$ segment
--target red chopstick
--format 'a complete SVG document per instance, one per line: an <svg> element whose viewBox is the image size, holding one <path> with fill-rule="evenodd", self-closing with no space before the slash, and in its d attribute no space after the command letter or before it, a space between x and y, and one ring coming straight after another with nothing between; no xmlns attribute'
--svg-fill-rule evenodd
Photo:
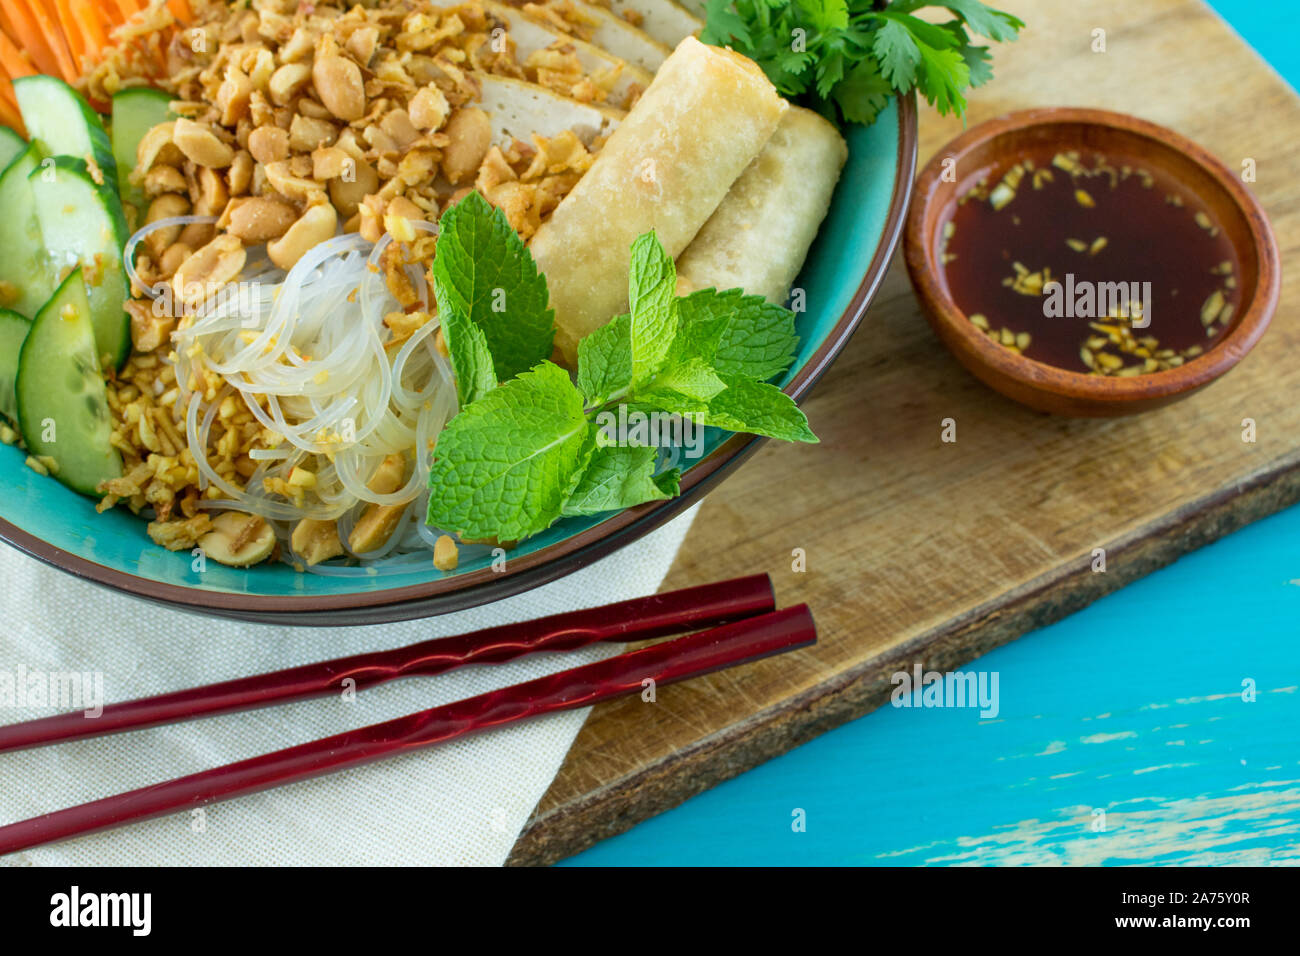
<svg viewBox="0 0 1300 956"><path fill-rule="evenodd" d="M647 678L664 685L816 643L815 625L807 605L755 617L399 718L0 827L0 855L75 836L92 833L342 770L544 714L584 707L618 696L642 691Z"/></svg>
<svg viewBox="0 0 1300 956"><path fill-rule="evenodd" d="M738 620L772 611L776 607L770 578L766 574L740 578L420 643L386 651L361 654L180 691L108 705L95 718L78 711L0 727L0 752L4 752L133 730L338 693L349 678L357 690L407 676L431 676L471 664L503 663L536 652L572 650L598 642L626 642L664 636Z"/></svg>

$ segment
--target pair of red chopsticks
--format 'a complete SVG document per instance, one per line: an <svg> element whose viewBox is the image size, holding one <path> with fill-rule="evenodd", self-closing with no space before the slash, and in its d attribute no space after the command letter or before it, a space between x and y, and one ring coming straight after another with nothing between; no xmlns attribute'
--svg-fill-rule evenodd
<svg viewBox="0 0 1300 956"><path fill-rule="evenodd" d="M349 678L357 690L407 676L430 676L470 664L500 663L538 652L571 650L599 642L630 642L710 627L704 631L424 711L0 827L0 855L276 787L405 753L527 718L588 705L641 690L648 678L661 686L813 644L816 640L815 626L806 604L778 612L767 574L711 584L374 653L364 654L107 706L96 719L77 712L0 727L0 753L339 693Z"/></svg>

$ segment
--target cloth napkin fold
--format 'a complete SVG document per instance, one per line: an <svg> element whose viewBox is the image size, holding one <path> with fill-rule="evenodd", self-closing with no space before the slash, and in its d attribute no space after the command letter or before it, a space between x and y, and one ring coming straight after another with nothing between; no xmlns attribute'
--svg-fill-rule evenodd
<svg viewBox="0 0 1300 956"><path fill-rule="evenodd" d="M1 858L8 865L501 865L560 766L589 709L550 715L365 767ZM0 601L7 625L0 633L0 673L101 673L105 702L129 699L636 597L658 589L693 520L695 507L648 537L559 581L490 606L422 621L341 629L249 625L171 611L82 582L0 545ZM617 646L599 646L577 652L541 655L500 666L466 668L433 678L412 678L359 692L350 700L328 698L0 756L0 823L6 823L406 714L616 654ZM0 724L32 719L55 712L53 708L8 707L0 701Z"/></svg>

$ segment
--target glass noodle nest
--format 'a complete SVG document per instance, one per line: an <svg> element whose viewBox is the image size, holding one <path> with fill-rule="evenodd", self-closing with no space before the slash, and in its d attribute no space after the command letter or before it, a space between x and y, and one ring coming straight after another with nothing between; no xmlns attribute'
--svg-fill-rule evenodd
<svg viewBox="0 0 1300 956"><path fill-rule="evenodd" d="M397 573L427 566L439 532L426 526L430 454L439 433L458 408L451 366L434 344L439 324L424 275L414 265L403 266L429 319L399 345L383 319L403 308L389 289L381 263L394 238L388 233L376 244L348 233L311 249L287 274L270 263L263 249L251 250L241 277L190 308L175 334L176 373L187 444L200 472L201 508L213 512L236 511L262 516L276 533L284 559L300 569L330 575ZM241 400L264 428L282 440L247 452L259 464L242 489L221 476L210 462L209 434L222 406L232 395ZM310 566L294 553L290 540L294 527L304 518L337 522L346 561ZM358 555L347 546L351 531L363 511L370 506L406 506L394 532L379 550ZM392 494L375 493L366 484L387 456L400 453L408 462L409 480ZM153 230L216 221L213 217L186 216L156 221L137 232L126 246L125 262L132 263L136 248ZM131 281L164 308L171 290L150 286L128 265ZM212 401L201 383L213 374L223 382ZM291 481L295 469L315 475L308 488ZM435 224L416 222L412 226L436 235ZM223 497L206 497L212 485ZM206 374L195 376L197 362Z"/></svg>

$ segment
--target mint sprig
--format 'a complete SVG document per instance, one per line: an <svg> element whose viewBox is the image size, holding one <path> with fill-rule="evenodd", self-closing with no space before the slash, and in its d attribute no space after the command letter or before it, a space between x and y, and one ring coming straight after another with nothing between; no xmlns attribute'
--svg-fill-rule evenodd
<svg viewBox="0 0 1300 956"><path fill-rule="evenodd" d="M787 370L797 345L792 313L741 292L708 290L677 298L675 266L653 233L647 233L632 246L629 274L629 313L617 317L579 342L576 382L560 367L544 360L519 374L496 376L512 367L500 361L493 346L492 320L476 321L462 282L443 318L463 406L437 439L430 481L429 524L469 539L518 540L540 532L562 516L585 516L675 497L681 488L678 469L656 473L659 451L633 436L610 436L610 421L637 413L687 417L696 427L708 425L791 441L817 442L803 413L787 395L764 381ZM509 252L487 243L446 245L446 226L437 252L455 248L453 268L434 266L435 285L450 286L460 277L486 274L464 255L520 255L531 258L524 247ZM550 310L532 298L533 315L512 314L512 318L534 325ZM516 275L529 272L515 264Z"/></svg>
<svg viewBox="0 0 1300 956"><path fill-rule="evenodd" d="M680 470L675 468L655 475L657 449L647 446L612 446L595 450L586 469L573 493L563 507L564 516L588 516L633 506L650 501L671 499L680 493Z"/></svg>
<svg viewBox="0 0 1300 956"><path fill-rule="evenodd" d="M1014 41L1025 24L1013 15L972 0L894 0L885 4L869 0L707 0L703 43L731 47L755 60L783 96L801 102L839 122L870 125L893 96L916 90L942 114L965 112L965 91L992 78L990 47L972 42L972 36L998 42ZM954 16L946 23L934 24L913 15L924 7L945 10Z"/></svg>
<svg viewBox="0 0 1300 956"><path fill-rule="evenodd" d="M438 437L431 477L430 523L470 539L518 540L542 531L556 519L581 478L593 447L581 396L572 385L566 371L546 361L486 394L456 415Z"/></svg>
<svg viewBox="0 0 1300 956"><path fill-rule="evenodd" d="M429 272L459 386L462 406L482 396L487 390L551 357L555 328L545 279L520 238L501 211L489 205L481 195L474 191L441 216L437 252Z"/></svg>

